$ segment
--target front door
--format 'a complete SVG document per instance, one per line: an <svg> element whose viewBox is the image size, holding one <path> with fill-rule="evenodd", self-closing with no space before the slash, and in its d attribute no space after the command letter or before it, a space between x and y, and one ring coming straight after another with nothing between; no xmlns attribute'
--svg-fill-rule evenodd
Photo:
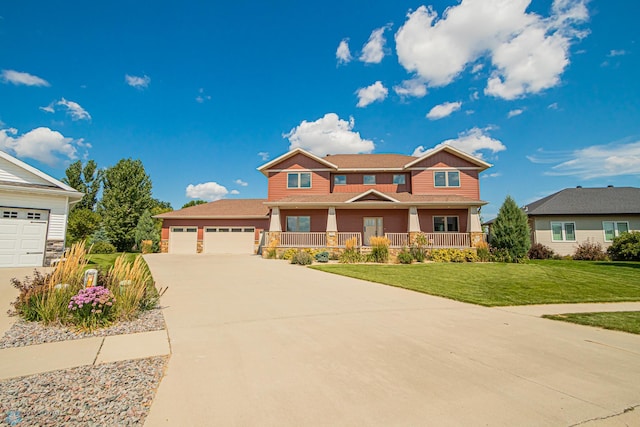
<svg viewBox="0 0 640 427"><path fill-rule="evenodd" d="M370 238L373 236L383 236L383 217L364 217L364 245L369 246L370 244Z"/></svg>

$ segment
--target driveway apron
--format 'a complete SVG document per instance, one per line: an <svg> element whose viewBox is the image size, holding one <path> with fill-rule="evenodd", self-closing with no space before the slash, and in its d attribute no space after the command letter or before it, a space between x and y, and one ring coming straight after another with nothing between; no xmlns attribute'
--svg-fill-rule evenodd
<svg viewBox="0 0 640 427"><path fill-rule="evenodd" d="M145 257L159 286L169 286L162 302L173 352L145 425L236 426L420 426L424 425L569 426L592 420L589 425L622 425L622 419L640 423L639 410L628 411L640 404L640 337L457 302L397 288L338 276L255 256L189 255L154 254Z"/></svg>

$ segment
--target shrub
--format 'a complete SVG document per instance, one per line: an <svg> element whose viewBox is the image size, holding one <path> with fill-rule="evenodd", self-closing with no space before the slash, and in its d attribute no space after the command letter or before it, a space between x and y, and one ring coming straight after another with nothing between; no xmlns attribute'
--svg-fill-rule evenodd
<svg viewBox="0 0 640 427"><path fill-rule="evenodd" d="M313 259L312 255L308 252L304 250L298 250L293 256L291 259L291 264L305 265L309 265L313 263Z"/></svg>
<svg viewBox="0 0 640 427"><path fill-rule="evenodd" d="M116 250L115 246L108 242L100 241L99 241L95 243L89 248L89 253L92 254L111 254L116 252Z"/></svg>
<svg viewBox="0 0 640 427"><path fill-rule="evenodd" d="M555 255L554 251L550 248L540 243L536 243L531 246L528 252L528 259L540 259L542 260L547 259L552 259Z"/></svg>
<svg viewBox="0 0 640 427"><path fill-rule="evenodd" d="M614 239L612 244L607 251L610 257L615 260L636 261L640 261L640 232L634 231L636 232L627 232L622 234Z"/></svg>
<svg viewBox="0 0 640 427"><path fill-rule="evenodd" d="M466 249L462 251L465 259L465 262L476 262L480 259L479 258L475 250L471 249Z"/></svg>
<svg viewBox="0 0 640 427"><path fill-rule="evenodd" d="M429 257L432 261L437 262L466 262L467 260L472 261L476 259L475 255L473 250L467 250L463 251L459 249L449 248L451 249L435 249L430 252Z"/></svg>
<svg viewBox="0 0 640 427"><path fill-rule="evenodd" d="M150 273L144 259L139 255L134 259L133 263L127 261L124 253L115 260L113 267L107 272L107 286L116 298L115 315L118 320L130 320L136 317L143 306L150 306L149 301L143 302L145 296L150 297L155 297L153 291L147 291L148 288L155 287Z"/></svg>
<svg viewBox="0 0 640 427"><path fill-rule="evenodd" d="M573 256L574 260L601 261L608 259L605 252L604 252L600 243L592 242L586 241L588 242L581 243L576 249Z"/></svg>
<svg viewBox="0 0 640 427"><path fill-rule="evenodd" d="M281 259L291 261L296 253L298 252L298 249L294 248L289 248L282 254Z"/></svg>
<svg viewBox="0 0 640 427"><path fill-rule="evenodd" d="M414 259L418 262L423 262L426 257L426 248L429 242L425 234L423 233L418 233L415 238L413 244L411 248L411 253Z"/></svg>
<svg viewBox="0 0 640 427"><path fill-rule="evenodd" d="M485 242L481 242L476 246L476 250L477 260L481 262L489 262L491 259L491 254L487 243Z"/></svg>
<svg viewBox="0 0 640 427"><path fill-rule="evenodd" d="M345 249L339 257L338 260L341 263L350 264L363 262L364 258L363 255L353 248L349 249Z"/></svg>
<svg viewBox="0 0 640 427"><path fill-rule="evenodd" d="M403 250L398 253L397 258L399 263L404 264L411 264L414 258L414 256L408 249L404 248Z"/></svg>
<svg viewBox="0 0 640 427"><path fill-rule="evenodd" d="M354 250L357 248L357 244L358 240L357 237L353 237L351 238L346 240L345 243L345 249L348 250Z"/></svg>
<svg viewBox="0 0 640 427"><path fill-rule="evenodd" d="M95 328L108 325L113 319L115 298L112 292L107 288L100 286L94 286L92 287L80 289L78 293L71 298L68 304L68 310L70 310L75 321L75 325L85 329L93 330Z"/></svg>
<svg viewBox="0 0 640 427"><path fill-rule="evenodd" d="M426 253L425 249L418 248L414 247L412 247L410 251L410 253L413 259L418 262L424 262L424 261L426 257Z"/></svg>
<svg viewBox="0 0 640 427"><path fill-rule="evenodd" d="M372 246L371 253L371 258L372 262L384 263L388 262L389 256L389 249L390 241L388 238L381 236L374 236L370 238L370 245Z"/></svg>
<svg viewBox="0 0 640 427"><path fill-rule="evenodd" d="M315 260L318 262L323 263L327 263L329 260L329 254L327 251L323 251L315 254Z"/></svg>
<svg viewBox="0 0 640 427"><path fill-rule="evenodd" d="M507 252L508 256L501 257L505 260L512 260L509 262L519 262L525 258L531 245L530 240L530 231L526 214L519 208L514 200L509 196L507 196L492 226L491 245L496 248Z"/></svg>

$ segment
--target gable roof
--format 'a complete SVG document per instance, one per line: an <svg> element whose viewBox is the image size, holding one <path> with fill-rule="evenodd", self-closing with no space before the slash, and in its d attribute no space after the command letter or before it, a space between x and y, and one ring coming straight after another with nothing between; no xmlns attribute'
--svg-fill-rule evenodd
<svg viewBox="0 0 640 427"><path fill-rule="evenodd" d="M219 200L157 215L153 218L168 219L188 219L205 218L209 219L216 218L267 218L269 213L269 209L264 203L267 199L223 199Z"/></svg>
<svg viewBox="0 0 640 427"><path fill-rule="evenodd" d="M310 158L330 168L335 169L337 168L337 166L324 159L321 158L303 149L298 147L257 168L257 170L261 172L266 175L266 173L270 168L279 163L297 154L301 154Z"/></svg>
<svg viewBox="0 0 640 427"><path fill-rule="evenodd" d="M403 167L408 168L442 151L445 151L451 154L464 159L473 164L478 165L482 171L493 166L493 165L482 160L474 156L447 144L443 144L438 147L428 150L420 157L408 163Z"/></svg>
<svg viewBox="0 0 640 427"><path fill-rule="evenodd" d="M0 180L0 186L6 189L15 188L17 189L32 190L39 192L54 192L68 196L73 201L78 201L83 197L83 193L79 192L70 186L58 180L26 163L25 163L3 151L0 151L0 158L19 169L27 172L26 176L30 175L36 178L31 182L25 179L13 180Z"/></svg>
<svg viewBox="0 0 640 427"><path fill-rule="evenodd" d="M582 187L565 189L529 204L523 208L528 215L572 215L581 214L585 215L604 214L640 214L640 188L626 187L583 188Z"/></svg>
<svg viewBox="0 0 640 427"><path fill-rule="evenodd" d="M345 203L351 203L356 202L361 200L374 201L387 201L399 203L397 199L392 197L389 195L374 189L370 189L346 201ZM368 196L374 196L374 199L367 199Z"/></svg>

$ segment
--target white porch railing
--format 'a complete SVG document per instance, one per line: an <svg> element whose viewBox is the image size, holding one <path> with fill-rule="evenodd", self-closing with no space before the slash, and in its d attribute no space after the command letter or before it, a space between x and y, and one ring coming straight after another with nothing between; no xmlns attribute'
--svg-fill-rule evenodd
<svg viewBox="0 0 640 427"><path fill-rule="evenodd" d="M280 247L306 247L310 248L315 247L326 247L326 232L282 232L280 235Z"/></svg>
<svg viewBox="0 0 640 427"><path fill-rule="evenodd" d="M338 247L345 247L346 245L346 241L355 237L357 240L356 247L361 247L362 245L362 237L361 233L357 232L338 232L337 235L338 240L337 243Z"/></svg>
<svg viewBox="0 0 640 427"><path fill-rule="evenodd" d="M391 248L395 248L408 247L409 245L409 233L385 233L385 237L389 238Z"/></svg>
<svg viewBox="0 0 640 427"><path fill-rule="evenodd" d="M426 237L428 243L428 247L437 248L467 248L471 246L470 241L470 237L469 233L452 233L445 232L441 233L424 233Z"/></svg>

